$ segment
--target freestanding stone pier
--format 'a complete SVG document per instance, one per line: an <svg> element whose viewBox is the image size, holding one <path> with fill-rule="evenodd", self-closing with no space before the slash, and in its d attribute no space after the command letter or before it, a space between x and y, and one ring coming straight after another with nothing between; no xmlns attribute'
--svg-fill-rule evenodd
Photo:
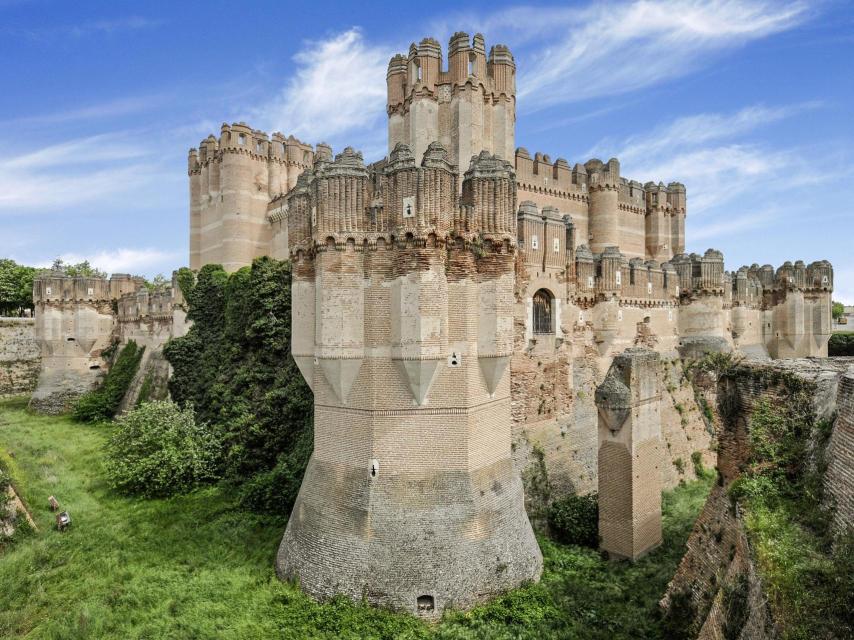
<svg viewBox="0 0 854 640"><path fill-rule="evenodd" d="M635 560L660 545L662 541L661 512L661 429L659 369L659 353L643 348L630 348L615 358L603 383L597 388L595 397L599 418L598 453L599 477L599 530L601 547L610 557Z"/></svg>

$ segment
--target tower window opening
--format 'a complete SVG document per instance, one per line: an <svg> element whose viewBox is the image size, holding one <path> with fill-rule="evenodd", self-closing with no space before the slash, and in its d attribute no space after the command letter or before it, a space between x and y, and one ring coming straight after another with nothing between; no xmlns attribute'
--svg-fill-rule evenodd
<svg viewBox="0 0 854 640"><path fill-rule="evenodd" d="M553 320L553 297L546 289L540 289L533 295L533 333L540 335L554 333Z"/></svg>
<svg viewBox="0 0 854 640"><path fill-rule="evenodd" d="M475 75L474 72L475 54L470 52L469 56L468 65L468 75L471 76Z"/></svg>
<svg viewBox="0 0 854 640"><path fill-rule="evenodd" d="M245 145L246 141L246 135L242 133L238 135L238 143L241 145Z"/></svg>

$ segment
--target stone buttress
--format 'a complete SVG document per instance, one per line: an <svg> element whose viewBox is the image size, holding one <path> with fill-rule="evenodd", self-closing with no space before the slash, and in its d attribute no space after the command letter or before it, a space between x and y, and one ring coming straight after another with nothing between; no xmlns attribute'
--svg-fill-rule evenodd
<svg viewBox="0 0 854 640"><path fill-rule="evenodd" d="M612 557L634 560L660 545L662 541L661 510L661 391L658 379L659 353L645 348L630 348L615 357L603 383L598 387L595 396L599 417L599 445L598 466L600 547Z"/></svg>
<svg viewBox="0 0 854 640"><path fill-rule="evenodd" d="M368 175L360 155L348 148L334 159L320 156L288 197L288 236L293 262L293 354L315 394L314 451L278 553L277 568L281 578L298 580L303 589L318 599L340 594L434 619L450 606L465 608L541 575L542 558L523 506L522 482L512 465L509 360L512 351L515 241L515 183L512 165L485 152L473 158L459 190L457 170L440 144L432 143L419 165L407 145L396 145L382 176L383 205L371 205Z"/></svg>

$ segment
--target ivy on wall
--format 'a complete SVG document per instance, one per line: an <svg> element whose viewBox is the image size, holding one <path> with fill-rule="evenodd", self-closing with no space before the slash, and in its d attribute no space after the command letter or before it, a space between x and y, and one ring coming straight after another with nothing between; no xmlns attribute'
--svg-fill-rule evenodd
<svg viewBox="0 0 854 640"><path fill-rule="evenodd" d="M171 340L163 350L174 371L169 386L172 398L181 405L193 404L198 422L207 423L217 434L222 443L220 470L222 478L238 487L245 507L286 515L293 505L312 449L313 400L311 392L291 356L291 264L264 257L229 276L220 265L206 265L195 275L186 268L179 272L178 281L188 305L188 319L194 323L186 336Z"/></svg>

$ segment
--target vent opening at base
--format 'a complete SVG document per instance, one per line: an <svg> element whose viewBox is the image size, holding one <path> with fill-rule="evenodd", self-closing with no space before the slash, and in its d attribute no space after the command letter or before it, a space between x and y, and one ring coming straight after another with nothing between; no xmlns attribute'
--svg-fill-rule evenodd
<svg viewBox="0 0 854 640"><path fill-rule="evenodd" d="M434 602L434 597L431 595L422 595L417 597L417 609L419 613L426 613L433 612L435 607Z"/></svg>

